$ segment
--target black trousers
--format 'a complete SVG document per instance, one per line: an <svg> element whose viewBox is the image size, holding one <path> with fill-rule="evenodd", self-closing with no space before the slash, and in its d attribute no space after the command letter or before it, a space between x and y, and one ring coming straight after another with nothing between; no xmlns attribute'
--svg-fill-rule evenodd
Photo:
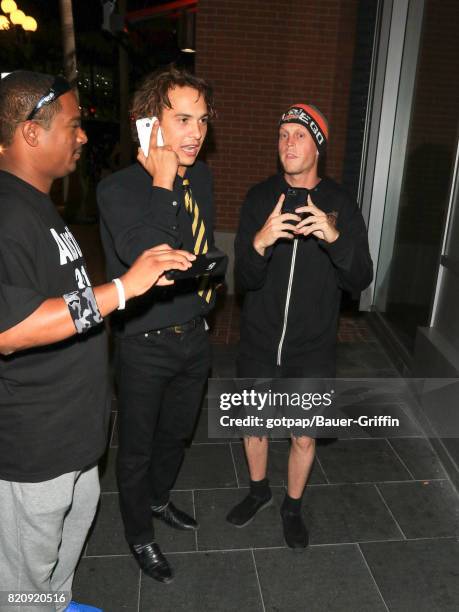
<svg viewBox="0 0 459 612"><path fill-rule="evenodd" d="M199 410L210 365L210 346L203 320L196 328L177 334L169 330L118 339L116 349L116 368L119 408L119 443L117 469L121 512L128 544L144 544L152 541L154 536L150 506L168 503L170 490L173 486L183 459L185 446L192 433Z"/></svg>

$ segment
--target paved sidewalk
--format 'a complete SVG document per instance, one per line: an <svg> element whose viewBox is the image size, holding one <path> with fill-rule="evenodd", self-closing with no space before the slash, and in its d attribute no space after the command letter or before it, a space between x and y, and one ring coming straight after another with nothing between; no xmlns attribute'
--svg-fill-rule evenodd
<svg viewBox="0 0 459 612"><path fill-rule="evenodd" d="M311 545L303 554L295 554L285 547L282 535L279 508L286 480L287 441L271 442L269 477L274 490L275 504L264 511L245 529L236 529L224 521L225 514L245 493L247 474L241 442L217 442L207 438L207 412L204 404L193 442L189 449L172 497L177 505L197 517L201 525L197 533L177 533L163 525L157 526L158 541L176 571L176 578L171 585L162 585L142 575L129 553L123 535L114 470L117 449L116 404L114 400L113 420L114 428L102 469L102 499L96 522L76 575L74 598L102 608L107 612L211 612L300 611L311 612L456 611L459 607L459 557L458 534L459 500L427 440L422 437L347 439L319 445L311 479L305 494L304 513L311 534ZM375 339L364 342L340 343L338 369L341 376L376 377L397 376ZM214 349L213 377L233 376L236 346L218 344Z"/></svg>
<svg viewBox="0 0 459 612"><path fill-rule="evenodd" d="M459 609L459 499L430 445L421 433L403 438L349 438L319 443L317 457L304 499L304 517L310 530L311 546L302 554L294 554L284 545L279 514L286 478L288 441L271 442L269 476L274 492L275 504L262 512L247 528L237 529L225 522L226 512L245 495L248 479L241 442L208 439L206 402L172 496L175 504L197 517L201 525L197 533L175 532L160 523L156 537L177 575L172 584L162 585L142 575L125 543L119 509L114 466L117 450L116 403L114 399L110 444L101 466L102 494L99 512L75 578L74 599L102 608L106 612L381 612L454 612ZM338 376L348 378L397 377L397 373L368 327L364 315L344 312L339 325ZM239 310L236 299L221 296L213 321L213 377L234 377ZM87 227L79 238L88 256L92 277L99 283L103 278L97 228Z"/></svg>

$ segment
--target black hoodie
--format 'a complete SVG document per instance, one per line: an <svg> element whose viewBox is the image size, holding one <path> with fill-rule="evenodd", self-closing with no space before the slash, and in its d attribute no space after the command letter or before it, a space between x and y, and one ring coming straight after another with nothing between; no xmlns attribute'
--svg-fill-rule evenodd
<svg viewBox="0 0 459 612"><path fill-rule="evenodd" d="M235 276L237 285L245 294L241 323L240 355L268 364L297 366L313 359L315 363L326 364L334 361L341 291L360 292L372 282L373 268L369 251L366 227L359 209L344 190L331 179L323 178L310 193L313 203L322 211L337 215L338 240L330 244L313 236L301 237L292 241L280 239L261 256L253 249L253 239L271 213L281 194L286 192L289 186L282 175L278 174L251 188L242 207L240 222L235 244Z"/></svg>

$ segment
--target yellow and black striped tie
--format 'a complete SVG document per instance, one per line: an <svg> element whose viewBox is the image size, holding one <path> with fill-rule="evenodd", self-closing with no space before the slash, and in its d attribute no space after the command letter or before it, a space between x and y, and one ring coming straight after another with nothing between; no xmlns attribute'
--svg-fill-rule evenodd
<svg viewBox="0 0 459 612"><path fill-rule="evenodd" d="M189 181L188 179L184 179L182 184L184 188L184 200L186 209L190 216L192 221L192 232L194 239L194 254L198 255L207 253L208 249L208 244L206 236L206 230L204 221L200 216L198 205L192 194ZM213 293L213 287L209 275L205 275L201 279L199 286L198 293L207 303L210 303Z"/></svg>

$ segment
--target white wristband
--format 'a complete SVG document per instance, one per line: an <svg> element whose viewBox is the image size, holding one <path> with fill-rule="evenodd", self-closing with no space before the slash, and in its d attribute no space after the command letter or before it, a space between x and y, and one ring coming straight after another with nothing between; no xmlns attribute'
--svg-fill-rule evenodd
<svg viewBox="0 0 459 612"><path fill-rule="evenodd" d="M118 278L116 278L111 281L115 284L118 295L118 300L119 304L117 309L120 310L124 310L125 308L126 303L125 292L124 287L122 281Z"/></svg>

